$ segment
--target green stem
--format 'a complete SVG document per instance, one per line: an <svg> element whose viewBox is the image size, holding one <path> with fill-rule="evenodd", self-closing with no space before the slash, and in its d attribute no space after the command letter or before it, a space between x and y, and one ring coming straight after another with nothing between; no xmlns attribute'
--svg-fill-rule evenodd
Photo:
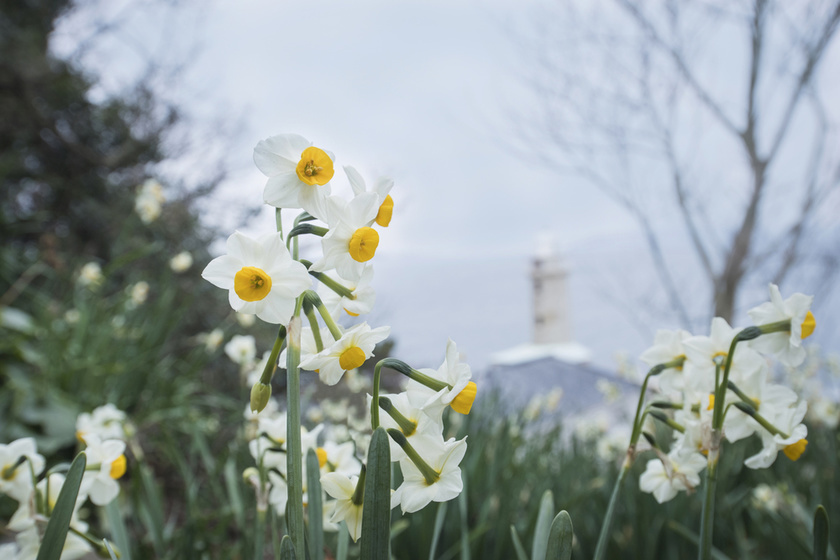
<svg viewBox="0 0 840 560"><path fill-rule="evenodd" d="M316 292L308 290L303 294L318 311L325 323L335 341L337 341L341 338L342 334L341 330L335 322L331 315Z"/></svg>
<svg viewBox="0 0 840 560"><path fill-rule="evenodd" d="M321 352L324 348L319 325L315 313L314 307L304 297L303 306L304 313L308 320L318 352Z"/></svg>
<svg viewBox="0 0 840 560"><path fill-rule="evenodd" d="M604 521L602 525L593 559L594 560L602 560L605 556L607 548L607 544L611 533L611 529L617 503L623 481L630 469L631 461L628 452L628 457L625 461L617 478L613 489Z"/></svg>
<svg viewBox="0 0 840 560"><path fill-rule="evenodd" d="M325 274L320 272L310 270L309 274L340 296L350 299L355 300L356 296L353 291Z"/></svg>
<svg viewBox="0 0 840 560"><path fill-rule="evenodd" d="M740 398L746 403L752 406L753 408L758 409L758 402L748 396L733 382L729 380L728 384L728 388L731 390Z"/></svg>
<svg viewBox="0 0 840 560"><path fill-rule="evenodd" d="M287 455L288 515L287 521L290 537L295 550L302 558L305 550L303 503L302 459L301 438L300 368L301 319L300 315L304 294L297 298L294 313L289 322L287 344L287 437L286 445ZM297 238L293 239L292 259L298 260L299 247Z"/></svg>
<svg viewBox="0 0 840 560"><path fill-rule="evenodd" d="M272 348L270 355L262 374L261 373L260 383L268 385L270 384L276 370L278 361L278 357L286 337L286 326L280 325L278 332L277 337Z"/></svg>
<svg viewBox="0 0 840 560"><path fill-rule="evenodd" d="M406 375L413 369L406 363L394 358L386 358L377 362L374 371L374 375L372 391L371 414L371 425L374 432L380 425L379 418L379 393L382 367L388 367Z"/></svg>
<svg viewBox="0 0 840 560"><path fill-rule="evenodd" d="M283 230L282 223L281 208L275 208L275 219L277 232L281 234L281 240L283 237Z"/></svg>
<svg viewBox="0 0 840 560"><path fill-rule="evenodd" d="M641 389L633 424L633 429L631 435L630 447L635 451L635 447L641 434L641 428L643 421L642 413L644 406L644 402L647 386L650 378L654 376L658 375L667 369L674 368L681 368L685 360L685 356L680 356L668 362L656 365L649 370L644 379Z"/></svg>
<svg viewBox="0 0 840 560"><path fill-rule="evenodd" d="M266 511L258 509L257 513L255 526L254 551L254 560L264 560L265 531Z"/></svg>
<svg viewBox="0 0 840 560"><path fill-rule="evenodd" d="M719 456L720 444L720 435L718 431L716 441L714 432L713 434L712 449L709 450L708 462L706 473L706 482L702 514L700 532L698 556L699 560L711 560L712 556L712 538L714 518L716 484L717 480L717 468Z"/></svg>

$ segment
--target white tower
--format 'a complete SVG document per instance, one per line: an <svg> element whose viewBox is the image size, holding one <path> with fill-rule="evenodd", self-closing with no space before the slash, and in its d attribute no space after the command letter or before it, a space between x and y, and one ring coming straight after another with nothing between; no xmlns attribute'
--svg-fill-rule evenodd
<svg viewBox="0 0 840 560"><path fill-rule="evenodd" d="M550 344L567 343L572 342L566 291L566 282L567 272L550 236L545 235L540 237L536 256L533 261L532 274L534 316L534 344Z"/></svg>

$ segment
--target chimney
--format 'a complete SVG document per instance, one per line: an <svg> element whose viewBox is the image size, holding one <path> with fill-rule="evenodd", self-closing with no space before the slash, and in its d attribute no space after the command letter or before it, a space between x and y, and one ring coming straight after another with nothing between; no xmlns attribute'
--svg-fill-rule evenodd
<svg viewBox="0 0 840 560"><path fill-rule="evenodd" d="M538 344L554 344L571 342L571 334L566 293L566 282L567 272L555 247L553 238L544 234L539 239L537 252L533 261L532 272L533 300L534 310L533 343Z"/></svg>

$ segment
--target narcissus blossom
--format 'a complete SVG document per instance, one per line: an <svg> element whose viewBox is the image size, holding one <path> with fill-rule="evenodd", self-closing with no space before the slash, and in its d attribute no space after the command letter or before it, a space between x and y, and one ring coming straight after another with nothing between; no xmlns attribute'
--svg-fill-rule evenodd
<svg viewBox="0 0 840 560"><path fill-rule="evenodd" d="M376 344L386 339L390 333L390 327L386 326L373 329L366 323L361 323L348 330L340 339L316 354L312 355L301 361L301 368L311 371L317 370L321 381L328 385L334 385L339 382L345 371L359 367L372 356Z"/></svg>
<svg viewBox="0 0 840 560"><path fill-rule="evenodd" d="M126 413L111 403L95 408L91 413L82 413L77 417L76 426L76 436L81 442L83 437L88 434L95 434L104 440L109 439L117 439L126 440L126 435L124 426L127 420Z"/></svg>
<svg viewBox="0 0 840 560"><path fill-rule="evenodd" d="M28 499L29 495L35 484L32 478L32 471L36 477L43 471L45 464L45 458L38 453L34 438L23 438L14 441L9 444L0 444L0 493L6 494L19 502Z"/></svg>
<svg viewBox="0 0 840 560"><path fill-rule="evenodd" d="M294 311L295 299L311 285L311 280L304 266L291 258L280 233L267 234L255 240L236 231L227 240L227 254L213 259L202 272L202 277L218 287L229 290L229 300L233 310L256 315L267 323L287 324Z"/></svg>
<svg viewBox="0 0 840 560"><path fill-rule="evenodd" d="M658 503L663 503L674 498L680 490L693 490L700 482L699 473L706 467L707 459L702 454L678 449L664 456L648 461L645 472L640 476L639 486L642 491L653 494Z"/></svg>
<svg viewBox="0 0 840 560"><path fill-rule="evenodd" d="M386 177L380 177L374 185L372 191L378 195L381 202L375 219L367 225L375 223L382 227L388 227L392 218L394 202L389 193L392 189L394 185L393 179ZM365 182L361 175L356 169L351 166L344 166L344 170L350 182L355 197L367 191Z"/></svg>
<svg viewBox="0 0 840 560"><path fill-rule="evenodd" d="M807 405L806 401L800 401L797 406L775 411L775 414L770 414L767 410L763 415L772 426L778 429L781 433L773 435L766 430L761 430L762 447L761 451L745 460L745 466L754 469L766 468L772 465L780 450L792 461L797 461L807 447L807 427L802 422L807 410Z"/></svg>
<svg viewBox="0 0 840 560"><path fill-rule="evenodd" d="M463 482L459 465L465 454L467 447L466 438L460 440L450 439L438 447L423 445L416 448L418 453L434 471L438 476L437 480L429 482L414 463L408 458L400 459L400 465L404 479L402 483L392 496L391 503L392 508L399 504L403 513L410 513L418 511L433 501L442 502L450 500L458 496L463 488Z"/></svg>
<svg viewBox="0 0 840 560"><path fill-rule="evenodd" d="M783 362L792 367L798 366L804 361L805 351L800 342L812 333L816 325L814 317L810 310L814 298L797 292L784 301L778 287L773 284L769 284L770 300L748 311L750 317L758 326L790 320L790 332L776 332L763 335L751 341L751 346L761 352L776 356Z"/></svg>
<svg viewBox="0 0 840 560"><path fill-rule="evenodd" d="M325 202L330 193L329 182L334 174L334 157L332 153L313 146L304 137L294 134L282 134L260 141L254 149L254 161L257 166L268 178L264 192L264 199L266 203L279 208L301 208L319 219L324 219Z"/></svg>
<svg viewBox="0 0 840 560"><path fill-rule="evenodd" d="M471 368L465 363L461 363L456 344L451 339L447 341L446 356L441 366L436 370L425 368L418 371L449 386L437 391L414 380L409 381L407 389L412 400L425 399L425 403L422 406L427 413L433 417L438 417L448 404L456 411L463 414L469 413L477 391L477 385L471 381Z"/></svg>
<svg viewBox="0 0 840 560"><path fill-rule="evenodd" d="M371 284L374 273L373 268L369 263L363 270L359 279L351 281L340 277L334 278L337 282L350 290L354 298L341 296L322 283L319 287L318 292L324 304L332 316L337 319L342 315L358 316L370 312L375 302L376 294Z"/></svg>
<svg viewBox="0 0 840 560"><path fill-rule="evenodd" d="M169 264L172 271L176 273L181 273L187 271L193 265L193 256L187 251L182 251L170 259Z"/></svg>
<svg viewBox="0 0 840 560"><path fill-rule="evenodd" d="M85 452L87 456L87 469L84 475L80 491L88 495L93 503L100 506L108 505L119 493L119 486L116 480L122 477L126 470L126 459L124 455L125 443L119 440L108 440L102 441L96 434L88 434L82 437L86 445Z"/></svg>
<svg viewBox="0 0 840 560"><path fill-rule="evenodd" d="M379 235L376 230L368 226L376 217L380 203L379 197L374 193L363 193L347 203L336 197L331 197L328 221L330 229L322 240L323 258L312 265L312 270L320 272L335 269L341 277L355 282L360 279L366 263L373 258L379 243Z"/></svg>
<svg viewBox="0 0 840 560"><path fill-rule="evenodd" d="M350 478L336 471L322 475L321 480L321 485L328 495L336 499L335 509L330 519L331 523L338 523L345 520L350 535L355 543L361 534L363 503L356 504L353 500L359 478L357 475Z"/></svg>

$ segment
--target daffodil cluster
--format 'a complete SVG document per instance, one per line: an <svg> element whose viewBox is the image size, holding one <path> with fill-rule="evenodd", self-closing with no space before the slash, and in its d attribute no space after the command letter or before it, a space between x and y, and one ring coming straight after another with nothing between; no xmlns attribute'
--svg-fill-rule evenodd
<svg viewBox="0 0 840 560"><path fill-rule="evenodd" d="M770 300L747 312L756 326L734 329L722 318L713 318L709 336L693 336L685 331L659 331L652 346L640 358L652 368L649 376L658 379L660 397L648 404L643 413L637 413L634 435L638 438L645 416L661 422L673 430L675 438L667 452L661 450L651 434L645 433L657 453L657 458L649 460L640 480L641 490L652 493L659 503L672 499L680 491L691 491L700 483L700 474L712 461L716 464L722 441L734 442L754 436L761 440L761 450L744 461L745 466L754 469L770 467L781 451L789 460L796 461L807 448L807 428L803 422L808 405L791 387L773 382L771 364L774 359L789 367L800 366L806 355L801 342L813 332L816 320L810 310L813 297L797 293L784 300L777 286L770 284ZM635 443L631 442L631 455Z"/></svg>
<svg viewBox="0 0 840 560"><path fill-rule="evenodd" d="M65 480L65 468L57 466L45 471L45 458L38 453L35 438L22 438L7 444L0 444L0 491L20 504L6 526L16 533L15 542L0 546L0 558L14 560L35 558L40 547L44 529L51 515ZM119 490L118 480L125 474L127 465L124 451L131 428L124 412L108 403L89 413L83 413L77 418L76 433L87 459L86 466L70 523L71 531L67 536L62 553L62 559L73 559L88 555L93 549L91 543L97 541L88 534L88 525L78 513L88 499L96 506L105 506L117 497Z"/></svg>
<svg viewBox="0 0 840 560"><path fill-rule="evenodd" d="M311 448L319 457L322 489L334 499L325 503L324 511L332 512L326 523L345 522L354 541L360 536L365 482L365 468L357 455L370 437L351 425L343 442L327 436L322 426L308 432L301 424L298 371L311 372L324 384L332 387L347 378L361 388L356 371L374 356L375 347L390 336L390 327L372 325L355 319L370 312L375 302L373 261L380 243L380 232L389 226L394 212L393 180L381 177L369 188L361 174L350 165L343 168L353 198L345 199L332 193L332 183L336 178L335 155L296 134L282 134L259 142L254 150L254 163L267 178L263 194L264 202L276 208L277 230L254 238L235 231L227 240L226 253L210 262L201 276L227 292L230 306L241 315L251 315L279 327L276 342L258 364L252 337L235 337L224 349L251 384L250 450L257 466L246 471L246 479L255 486L259 512L272 505L280 515L300 516L299 502L307 503L304 457ZM390 430L394 460L400 462L404 483L394 492L392 506L400 504L404 512L416 511L432 501L446 501L458 495L462 487L459 464L466 450L466 441L443 440L443 412L448 406L463 414L468 413L477 391L468 366L460 362L455 344L450 341L443 364L438 370L416 370L397 360L386 359L377 363L370 408L372 421L363 424L378 428L380 406L384 412L382 425ZM409 377L405 393L379 398L379 378L383 365ZM282 412L271 396L271 381L277 369L287 369L287 408ZM320 237L321 254L303 259L299 254L299 237L305 235ZM280 209L300 210L291 228L284 232Z"/></svg>

